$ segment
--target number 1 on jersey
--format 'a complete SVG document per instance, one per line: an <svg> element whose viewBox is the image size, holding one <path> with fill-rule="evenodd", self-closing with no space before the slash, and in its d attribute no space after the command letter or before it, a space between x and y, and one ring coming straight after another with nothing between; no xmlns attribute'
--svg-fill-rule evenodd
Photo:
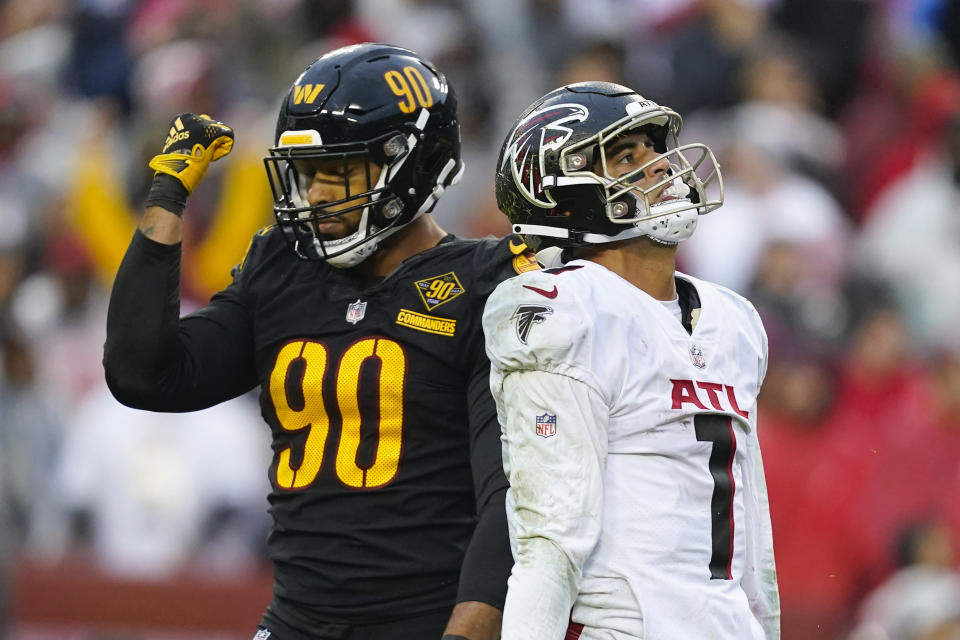
<svg viewBox="0 0 960 640"><path fill-rule="evenodd" d="M731 565L733 553L733 499L735 488L732 466L736 450L736 439L731 419L721 415L700 414L694 417L695 434L698 441L708 441L713 443L708 466L714 482L714 488L711 501L711 527L712 551L709 566L712 579L732 579Z"/></svg>

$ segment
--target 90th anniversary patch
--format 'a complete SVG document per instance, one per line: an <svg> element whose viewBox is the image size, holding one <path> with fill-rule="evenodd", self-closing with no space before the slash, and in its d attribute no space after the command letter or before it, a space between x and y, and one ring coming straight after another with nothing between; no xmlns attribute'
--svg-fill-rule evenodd
<svg viewBox="0 0 960 640"><path fill-rule="evenodd" d="M448 302L463 294L465 290L453 271L441 275L421 280L415 282L418 292L428 311Z"/></svg>

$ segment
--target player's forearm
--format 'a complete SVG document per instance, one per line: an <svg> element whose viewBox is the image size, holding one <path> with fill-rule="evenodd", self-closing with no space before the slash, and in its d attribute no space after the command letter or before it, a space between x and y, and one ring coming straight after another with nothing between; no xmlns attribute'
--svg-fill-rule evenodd
<svg viewBox="0 0 960 640"><path fill-rule="evenodd" d="M148 238L156 242L167 245L173 245L181 242L183 222L179 216L159 206L152 206L146 208L139 225L140 231Z"/></svg>
<svg viewBox="0 0 960 640"><path fill-rule="evenodd" d="M462 563L458 591L458 601L476 601L488 603L498 609L502 609L506 593L507 581L513 562L509 541L505 502L505 488L491 496L487 504L482 507L479 514L478 522Z"/></svg>
<svg viewBox="0 0 960 640"><path fill-rule="evenodd" d="M108 308L107 331L103 362L108 384L118 399L126 404L143 408L144 396L154 391L158 380L166 364L176 351L175 347L179 316L180 246L151 240L142 231L138 231L132 240L115 279Z"/></svg>
<svg viewBox="0 0 960 640"><path fill-rule="evenodd" d="M563 640L568 624L570 611L578 593L580 574L563 551L543 537L519 541L518 556L509 580L507 597L503 617L502 640Z"/></svg>
<svg viewBox="0 0 960 640"><path fill-rule="evenodd" d="M780 604L772 541L769 529L761 530L758 542L762 545L757 554L757 561L746 568L751 574L749 580L745 578L743 587L746 592L751 610L761 624L767 640L780 640ZM764 513L762 517L766 517L769 522L769 516Z"/></svg>
<svg viewBox="0 0 960 640"><path fill-rule="evenodd" d="M780 607L773 539L765 477L759 443L755 436L748 440L749 461L743 483L746 494L750 499L747 504L746 519L747 560L742 585L747 597L751 610L762 626L767 640L780 640ZM754 418L751 432L755 434L758 427Z"/></svg>
<svg viewBox="0 0 960 640"><path fill-rule="evenodd" d="M500 609L484 602L472 601L467 601L456 604L443 636L443 640L497 640L500 636L502 613Z"/></svg>
<svg viewBox="0 0 960 640"><path fill-rule="evenodd" d="M763 629L766 640L780 640L781 635L780 626L780 615L778 611L776 614L769 614L759 619L761 626Z"/></svg>

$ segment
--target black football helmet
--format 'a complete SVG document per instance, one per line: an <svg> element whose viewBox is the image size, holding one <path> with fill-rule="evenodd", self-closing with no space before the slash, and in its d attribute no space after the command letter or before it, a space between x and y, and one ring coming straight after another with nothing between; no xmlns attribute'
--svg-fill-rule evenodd
<svg viewBox="0 0 960 640"><path fill-rule="evenodd" d="M711 150L703 144L680 145L677 138L683 121L680 115L643 97L627 87L607 82L582 82L561 87L540 98L523 113L507 137L499 155L496 178L496 201L517 232L535 249L551 246L569 247L605 243L646 235L664 244L675 244L691 236L699 216L722 205L723 187L719 167ZM627 133L646 132L659 156L633 171L615 178L607 169L607 146ZM666 178L646 189L635 182L643 177L643 170L664 159L670 163Z"/></svg>
<svg viewBox="0 0 960 640"><path fill-rule="evenodd" d="M445 189L459 180L463 170L455 95L441 71L413 51L384 44L365 43L336 49L315 60L294 82L280 109L274 145L264 160L274 197L274 212L278 225L300 258L325 261L341 269L355 266L374 253L381 241L432 208ZM345 177L346 198L311 206L306 197L318 160L347 162L366 160L367 189L351 194ZM343 239L324 240L317 236L316 222L356 210L363 210L358 229ZM371 181L370 164L382 166L379 179Z"/></svg>

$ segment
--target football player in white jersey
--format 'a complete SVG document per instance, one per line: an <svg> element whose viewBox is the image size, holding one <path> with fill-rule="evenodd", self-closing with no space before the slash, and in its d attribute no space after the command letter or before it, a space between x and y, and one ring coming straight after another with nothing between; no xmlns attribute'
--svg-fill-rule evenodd
<svg viewBox="0 0 960 640"><path fill-rule="evenodd" d="M779 638L779 603L767 495L756 431L756 399L767 366L767 339L759 317L750 302L726 288L676 272L676 245L693 234L699 216L722 205L722 179L713 153L703 144L678 144L681 116L621 85L593 82L569 85L546 94L523 113L502 146L496 180L497 202L514 226L554 267L521 275L500 284L487 302L483 320L502 432L504 466L510 482L507 507L515 565L509 579L502 640L605 640L635 638L647 640L767 640Z"/></svg>

